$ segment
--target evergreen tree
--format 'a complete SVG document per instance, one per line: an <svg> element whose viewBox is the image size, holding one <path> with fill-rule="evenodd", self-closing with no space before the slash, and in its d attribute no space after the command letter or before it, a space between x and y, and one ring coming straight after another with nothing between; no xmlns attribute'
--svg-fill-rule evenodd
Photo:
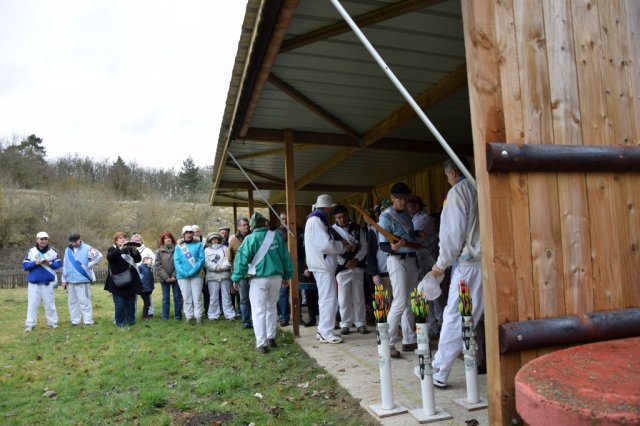
<svg viewBox="0 0 640 426"><path fill-rule="evenodd" d="M183 161L183 165L181 170L178 175L178 187L181 193L188 199L192 199L196 196L198 191L203 188L204 179L200 172L199 168L195 164L192 158L190 157Z"/></svg>

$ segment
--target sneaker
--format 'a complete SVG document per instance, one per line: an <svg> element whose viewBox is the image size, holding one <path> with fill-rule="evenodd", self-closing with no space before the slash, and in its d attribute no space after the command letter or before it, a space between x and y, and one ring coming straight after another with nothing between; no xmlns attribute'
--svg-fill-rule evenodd
<svg viewBox="0 0 640 426"><path fill-rule="evenodd" d="M412 343L410 344L403 344L402 347L402 351L404 352L408 352L413 351L417 349L417 343Z"/></svg>
<svg viewBox="0 0 640 426"><path fill-rule="evenodd" d="M58 325L56 324L50 324L49 323L48 328L55 329L59 328L58 327Z"/></svg>
<svg viewBox="0 0 640 426"><path fill-rule="evenodd" d="M34 328L34 326L26 326L24 330L24 332L32 332Z"/></svg>
<svg viewBox="0 0 640 426"><path fill-rule="evenodd" d="M72 325L71 323L72 327L76 327L79 326L79 323L72 323Z"/></svg>
<svg viewBox="0 0 640 426"><path fill-rule="evenodd" d="M401 358L401 354L400 353L394 346L390 347L390 357L393 358Z"/></svg>
<svg viewBox="0 0 640 426"><path fill-rule="evenodd" d="M450 386L448 384L434 378L433 380L433 384L435 388L442 389L446 389Z"/></svg>
<svg viewBox="0 0 640 426"><path fill-rule="evenodd" d="M284 327L289 325L289 321L287 320L280 320L279 323L281 327Z"/></svg>
<svg viewBox="0 0 640 426"><path fill-rule="evenodd" d="M310 319L309 321L305 322L303 322L303 325L306 327L311 327L316 326L316 320L314 319Z"/></svg>
<svg viewBox="0 0 640 426"><path fill-rule="evenodd" d="M357 332L361 334L368 334L369 332L369 330L365 327L367 326L361 326L357 328Z"/></svg>
<svg viewBox="0 0 640 426"><path fill-rule="evenodd" d="M322 336L318 331L316 334L316 339L321 343L325 343L338 344L343 342L343 340L341 337L331 334L330 336L326 337Z"/></svg>
<svg viewBox="0 0 640 426"><path fill-rule="evenodd" d="M253 326L250 324L243 324L243 329L253 329Z"/></svg>
<svg viewBox="0 0 640 426"><path fill-rule="evenodd" d="M267 346L270 348L276 348L277 346L277 344L275 338L269 338L271 339L267 339Z"/></svg>
<svg viewBox="0 0 640 426"><path fill-rule="evenodd" d="M257 351L258 353L263 354L263 355L268 353L268 349L267 346L268 345L258 346Z"/></svg>
<svg viewBox="0 0 640 426"><path fill-rule="evenodd" d="M350 334L350 331L348 327L343 327L340 329L340 333L343 335L347 335Z"/></svg>

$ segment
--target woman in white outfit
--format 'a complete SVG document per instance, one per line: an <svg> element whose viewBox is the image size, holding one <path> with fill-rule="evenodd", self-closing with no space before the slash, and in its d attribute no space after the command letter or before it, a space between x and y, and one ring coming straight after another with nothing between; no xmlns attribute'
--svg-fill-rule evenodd
<svg viewBox="0 0 640 426"><path fill-rule="evenodd" d="M205 255L206 281L209 291L210 297L210 301L208 309L208 320L218 320L222 312L227 320L234 320L235 316L235 311L232 304L230 291L231 287L231 265L228 259L228 248L222 245L223 237L218 233L212 233L207 236L206 242ZM222 301L222 310L219 298L220 292Z"/></svg>

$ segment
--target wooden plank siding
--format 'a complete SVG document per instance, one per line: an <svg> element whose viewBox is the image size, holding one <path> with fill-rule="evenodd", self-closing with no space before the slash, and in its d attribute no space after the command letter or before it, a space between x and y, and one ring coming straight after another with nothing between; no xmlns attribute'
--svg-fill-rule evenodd
<svg viewBox="0 0 640 426"><path fill-rule="evenodd" d="M640 2L632 0L478 0L462 2L476 169L479 192L488 366L488 395L490 406L490 424L511 424L517 417L514 401L514 377L520 367L533 358L557 348L511 354L499 354L497 328L501 323L640 306L640 170L636 173L487 173L484 154L486 143L498 141L520 144L639 146L640 124Z"/></svg>

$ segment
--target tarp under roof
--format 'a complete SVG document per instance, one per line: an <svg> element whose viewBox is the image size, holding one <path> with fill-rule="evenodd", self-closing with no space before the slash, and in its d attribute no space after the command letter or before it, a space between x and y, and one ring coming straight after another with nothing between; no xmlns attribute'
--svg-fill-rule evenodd
<svg viewBox="0 0 640 426"><path fill-rule="evenodd" d="M310 0L293 1L269 1L249 0L247 7L218 142L210 203L214 205L247 205L250 184L228 154L235 157L270 202L284 202L284 133L288 128L293 132L297 204L312 204L320 192L330 193L336 200L357 192L367 192L373 186L439 163L447 157L443 150L349 28L330 2ZM351 0L341 2L402 83L417 100L433 123L458 155L472 155L472 142L460 1L435 0L374 1Z"/></svg>

